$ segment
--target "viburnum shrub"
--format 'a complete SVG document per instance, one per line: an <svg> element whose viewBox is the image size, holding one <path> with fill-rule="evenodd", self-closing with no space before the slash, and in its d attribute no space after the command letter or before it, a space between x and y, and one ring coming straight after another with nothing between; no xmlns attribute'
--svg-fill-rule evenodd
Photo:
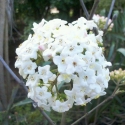
<svg viewBox="0 0 125 125"><path fill-rule="evenodd" d="M37 102L38 106L43 109L49 111L52 109L58 112L64 112L69 110L73 105L85 105L93 99L106 94L105 90L108 86L108 82L110 78L109 75L109 71L106 67L111 65L111 63L107 62L103 54L102 41L103 32L99 30L97 26L92 19L89 21L82 17L76 21L69 23L66 21L59 19L54 19L49 21L43 20L38 24L34 23L33 28L34 34L29 36L27 40L22 43L16 50L16 54L18 55L15 65L15 67L19 68L19 73L26 81L26 87L27 85L29 90L28 97ZM98 31L98 34L95 35L94 30L95 27Z"/></svg>

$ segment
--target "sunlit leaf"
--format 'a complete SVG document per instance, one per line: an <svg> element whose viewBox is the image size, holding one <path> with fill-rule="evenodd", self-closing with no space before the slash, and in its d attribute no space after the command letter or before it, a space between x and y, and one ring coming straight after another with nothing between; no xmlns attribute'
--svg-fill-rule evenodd
<svg viewBox="0 0 125 125"><path fill-rule="evenodd" d="M119 48L117 51L121 53L125 56L125 48Z"/></svg>

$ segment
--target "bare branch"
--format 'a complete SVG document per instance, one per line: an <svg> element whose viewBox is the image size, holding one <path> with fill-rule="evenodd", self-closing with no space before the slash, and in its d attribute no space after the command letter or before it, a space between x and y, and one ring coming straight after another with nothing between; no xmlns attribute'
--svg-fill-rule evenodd
<svg viewBox="0 0 125 125"><path fill-rule="evenodd" d="M89 20L91 20L98 6L100 0L95 0L95 1L93 5L92 9L90 13Z"/></svg>
<svg viewBox="0 0 125 125"><path fill-rule="evenodd" d="M104 27L104 30L106 30L108 26L108 22L111 16L113 8L114 8L115 0L112 0L112 1L108 15L108 18Z"/></svg>
<svg viewBox="0 0 125 125"><path fill-rule="evenodd" d="M89 18L89 14L83 1L84 0L80 0L80 5L81 3L82 8L85 13L87 20Z"/></svg>

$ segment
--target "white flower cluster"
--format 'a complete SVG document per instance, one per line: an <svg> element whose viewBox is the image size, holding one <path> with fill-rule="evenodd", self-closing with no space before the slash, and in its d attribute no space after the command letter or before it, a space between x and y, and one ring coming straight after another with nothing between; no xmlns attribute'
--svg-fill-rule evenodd
<svg viewBox="0 0 125 125"><path fill-rule="evenodd" d="M103 30L107 20L107 17L101 16L97 14L96 16L94 13L93 19L95 23L96 23L99 28L99 29ZM108 31L111 31L114 25L115 24L113 24L111 19L109 19L108 22L109 28L108 26Z"/></svg>
<svg viewBox="0 0 125 125"><path fill-rule="evenodd" d="M69 23L60 19L55 19L47 22L43 19L39 24L34 23L34 29L33 27L34 34L29 36L28 40L24 41L16 50L16 54L18 55L15 65L15 67L19 68L19 72L22 77L27 80L26 85L29 89L28 97L37 102L38 106L43 109L49 111L52 109L58 112L63 112L67 111L72 108L73 104L78 105L85 105L93 99L106 94L105 90L108 86L108 82L110 78L109 75L109 71L106 67L111 65L111 63L106 61L102 49L99 45L99 43L102 43L102 38L103 32L98 30L98 34L95 35L93 28L94 27L98 29L97 25L95 24L93 20L89 21L82 17L76 21Z"/></svg>

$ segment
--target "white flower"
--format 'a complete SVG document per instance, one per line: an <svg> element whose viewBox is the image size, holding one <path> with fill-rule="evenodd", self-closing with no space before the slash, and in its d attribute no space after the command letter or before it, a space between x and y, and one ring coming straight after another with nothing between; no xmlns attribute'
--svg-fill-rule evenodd
<svg viewBox="0 0 125 125"><path fill-rule="evenodd" d="M30 61L27 61L23 62L24 66L23 67L24 69L23 70L24 74L34 74L35 72L36 67L37 67L36 63L33 62L29 60Z"/></svg>
<svg viewBox="0 0 125 125"><path fill-rule="evenodd" d="M87 69L87 70L80 73L79 72L79 77L81 80L81 84L90 85L88 84L95 83L96 79L95 78L95 74L94 70L90 69Z"/></svg>
<svg viewBox="0 0 125 125"><path fill-rule="evenodd" d="M43 26L47 21L43 19L42 20L39 24L38 24L34 22L33 25L34 27L31 29L35 32L38 32L36 31L40 30L41 26L42 28Z"/></svg>
<svg viewBox="0 0 125 125"><path fill-rule="evenodd" d="M97 23L99 23L100 16L99 15L95 15L94 13L93 18L93 20Z"/></svg>
<svg viewBox="0 0 125 125"><path fill-rule="evenodd" d="M66 55L73 56L75 54L81 53L83 50L84 49L80 46L76 44L71 43L69 44L68 45L63 48L65 49L63 49L61 54L64 55L65 55L68 56Z"/></svg>
<svg viewBox="0 0 125 125"><path fill-rule="evenodd" d="M78 88L76 84L75 88L74 86L72 90L64 90L64 92L67 96L68 99L72 99L74 102L78 102L77 101L78 98L82 98L83 96L83 92L82 94L79 90L79 86Z"/></svg>
<svg viewBox="0 0 125 125"><path fill-rule="evenodd" d="M57 99L54 106L52 106L52 109L58 112L64 112L69 110L69 108L67 102L61 102L58 100Z"/></svg>
<svg viewBox="0 0 125 125"><path fill-rule="evenodd" d="M27 94L28 98L32 98L30 99L35 100L35 95L36 95L34 87L30 87L29 85L28 96Z"/></svg>
<svg viewBox="0 0 125 125"><path fill-rule="evenodd" d="M55 43L51 43L48 45L48 49L46 49L43 53L43 57L45 61L49 61L48 60L56 55L56 53L60 53L60 51L61 51L63 47Z"/></svg>
<svg viewBox="0 0 125 125"><path fill-rule="evenodd" d="M52 75L49 79L50 82L52 82L56 79L56 75L54 74L52 74Z"/></svg>
<svg viewBox="0 0 125 125"><path fill-rule="evenodd" d="M38 73L34 73L36 74L30 75L29 74L28 79L26 83L26 86L34 86L38 85L39 80L39 76Z"/></svg>
<svg viewBox="0 0 125 125"><path fill-rule="evenodd" d="M44 110L49 111L51 111L51 107L50 104L45 103L42 101L38 100L37 102L38 106L39 107Z"/></svg>
<svg viewBox="0 0 125 125"><path fill-rule="evenodd" d="M25 79L27 76L27 74L25 74L22 68L19 68L19 74Z"/></svg>
<svg viewBox="0 0 125 125"><path fill-rule="evenodd" d="M59 56L54 56L53 61L58 67L58 71L62 73L66 73L65 72L67 66L66 61L66 56L61 55Z"/></svg>
<svg viewBox="0 0 125 125"><path fill-rule="evenodd" d="M19 57L19 55L23 55L21 53L24 48L29 44L32 38L32 37L31 33L26 41L25 41L21 44L19 46L16 50L16 53Z"/></svg>
<svg viewBox="0 0 125 125"><path fill-rule="evenodd" d="M71 75L67 74L63 74L63 73L59 75L57 79L57 80L59 83L63 81L64 82L69 83L71 80Z"/></svg>
<svg viewBox="0 0 125 125"><path fill-rule="evenodd" d="M19 56L18 56L16 61L15 64L15 68L21 68L23 64L22 58Z"/></svg>
<svg viewBox="0 0 125 125"><path fill-rule="evenodd" d="M36 97L39 101L40 100L47 102L50 97L52 96L50 92L46 91L49 89L45 86L41 87L36 87L35 89L36 93Z"/></svg>
<svg viewBox="0 0 125 125"><path fill-rule="evenodd" d="M52 72L50 72L50 65L45 65L47 66L41 67L39 65L38 70L39 76L43 81L44 83L48 83L49 79L53 76Z"/></svg>
<svg viewBox="0 0 125 125"><path fill-rule="evenodd" d="M34 44L30 44L24 48L21 53L22 57L23 60L27 60L31 58L33 59L37 59L37 55L38 47L33 45Z"/></svg>
<svg viewBox="0 0 125 125"><path fill-rule="evenodd" d="M81 59L80 59L78 55L75 55L71 57L67 57L66 60L67 65L66 72L67 74L71 74L75 72L78 72L76 73L81 72L85 69L84 68L85 62Z"/></svg>

